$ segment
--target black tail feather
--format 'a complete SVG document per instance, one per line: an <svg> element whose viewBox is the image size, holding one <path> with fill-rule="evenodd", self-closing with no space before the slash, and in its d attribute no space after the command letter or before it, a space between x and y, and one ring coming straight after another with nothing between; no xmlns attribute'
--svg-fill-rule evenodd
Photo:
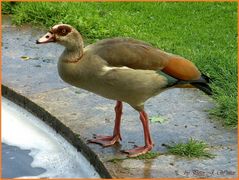
<svg viewBox="0 0 239 180"><path fill-rule="evenodd" d="M195 82L189 83L192 85L201 90L205 93L209 95L212 95L212 90L208 84L209 83L211 82L211 79L207 76L204 74L202 74L201 77L202 82Z"/></svg>
<svg viewBox="0 0 239 180"><path fill-rule="evenodd" d="M205 93L209 95L212 95L212 90L208 84L204 83L189 83L192 85L201 90Z"/></svg>
<svg viewBox="0 0 239 180"><path fill-rule="evenodd" d="M212 90L208 84L209 83L211 82L211 79L207 76L204 74L202 74L200 78L197 80L189 80L185 81L183 80L179 80L175 83L172 85L171 86L177 85L190 84L197 88L201 90L205 93L209 95L212 95L213 91L212 93Z"/></svg>
<svg viewBox="0 0 239 180"><path fill-rule="evenodd" d="M160 71L160 74L167 78L169 83L167 87L171 87L175 86L180 85L190 84L199 89L205 93L209 95L212 95L213 94L212 90L208 84L212 81L211 78L210 78L204 74L201 74L201 77L199 79L195 80L183 80L177 79L164 73Z"/></svg>
<svg viewBox="0 0 239 180"><path fill-rule="evenodd" d="M212 81L210 77L209 77L204 74L202 74L201 77L202 78L205 80L206 80L207 83L210 83Z"/></svg>

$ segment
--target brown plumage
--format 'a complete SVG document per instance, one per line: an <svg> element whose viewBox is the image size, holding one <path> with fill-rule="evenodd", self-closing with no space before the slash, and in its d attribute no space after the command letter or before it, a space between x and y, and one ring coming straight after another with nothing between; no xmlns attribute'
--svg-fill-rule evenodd
<svg viewBox="0 0 239 180"><path fill-rule="evenodd" d="M122 102L126 102L139 112L141 121L144 128L145 140L145 146L139 147L125 151L131 156L137 156L145 153L149 151L153 148L153 143L149 133L148 117L144 109L144 102L150 98L170 88L177 87L196 87L202 90L208 94L211 94L211 88L207 85L208 77L202 75L195 65L188 60L182 57L165 52L145 42L129 38L116 38L101 40L84 48L82 37L78 31L69 25L66 24L54 25L49 32L36 42L40 43L56 42L66 47L64 51L60 57L58 63L58 71L61 78L66 82L74 86L85 89L107 98L116 100L117 102L115 109L116 116L115 121L115 126L113 136L97 136L89 142L97 143L108 147L121 139L120 128L120 124L122 112Z"/></svg>

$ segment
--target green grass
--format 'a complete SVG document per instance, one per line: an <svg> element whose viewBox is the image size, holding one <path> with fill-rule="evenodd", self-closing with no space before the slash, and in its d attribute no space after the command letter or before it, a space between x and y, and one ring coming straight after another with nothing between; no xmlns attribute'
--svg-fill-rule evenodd
<svg viewBox="0 0 239 180"><path fill-rule="evenodd" d="M186 143L179 143L172 146L166 145L167 149L168 147L168 152L172 154L184 157L193 158L200 158L202 157L207 158L211 158L215 157L215 156L207 151L208 145L205 143L204 142L192 139L191 139Z"/></svg>
<svg viewBox="0 0 239 180"><path fill-rule="evenodd" d="M9 12L13 13L13 22L18 25L29 23L33 25L48 27L58 23L67 23L76 27L81 33L88 43L94 42L98 39L117 36L126 37L131 37L146 41L166 51L180 55L193 61L199 68L202 71L213 79L212 87L214 92L213 98L216 100L217 104L211 113L222 118L225 126L237 127L237 2L219 2L215 3L209 2L185 2L181 3L177 2L118 2L114 3L100 2L99 3L85 2L30 2L24 3L17 3L12 8L7 5L3 5L3 12Z"/></svg>
<svg viewBox="0 0 239 180"><path fill-rule="evenodd" d="M145 154L136 157L128 158L130 157L120 158L114 158L107 161L109 162L116 163L127 159L131 159L144 160L157 158L159 156L165 154L163 155L171 154L176 155L181 157L194 158L213 158L216 156L208 152L208 145L202 141L199 141L191 138L188 142L184 143L180 143L171 145L163 145L168 148L168 152L164 153L154 152L148 152Z"/></svg>
<svg viewBox="0 0 239 180"><path fill-rule="evenodd" d="M15 3L6 2L2 2L2 14L12 14L13 12L14 6L13 8L14 4Z"/></svg>
<svg viewBox="0 0 239 180"><path fill-rule="evenodd" d="M153 159L159 156L161 154L158 152L147 152L146 154L140 155L136 157L134 157L135 159L142 160L149 159Z"/></svg>

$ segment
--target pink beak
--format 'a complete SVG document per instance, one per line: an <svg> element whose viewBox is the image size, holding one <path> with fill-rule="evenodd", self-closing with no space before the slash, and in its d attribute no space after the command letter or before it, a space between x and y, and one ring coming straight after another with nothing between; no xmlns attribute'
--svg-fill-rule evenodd
<svg viewBox="0 0 239 180"><path fill-rule="evenodd" d="M42 37L36 41L37 44L41 44L45 43L54 42L56 41L54 34L50 32L47 33Z"/></svg>

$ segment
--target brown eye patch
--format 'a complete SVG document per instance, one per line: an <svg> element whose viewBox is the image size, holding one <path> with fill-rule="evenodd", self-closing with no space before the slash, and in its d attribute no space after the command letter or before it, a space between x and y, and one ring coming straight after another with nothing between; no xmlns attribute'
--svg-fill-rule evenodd
<svg viewBox="0 0 239 180"><path fill-rule="evenodd" d="M53 34L56 34L60 36L65 36L69 33L71 32L71 28L67 26L63 25L61 27L60 25L57 29L51 30L55 33Z"/></svg>

